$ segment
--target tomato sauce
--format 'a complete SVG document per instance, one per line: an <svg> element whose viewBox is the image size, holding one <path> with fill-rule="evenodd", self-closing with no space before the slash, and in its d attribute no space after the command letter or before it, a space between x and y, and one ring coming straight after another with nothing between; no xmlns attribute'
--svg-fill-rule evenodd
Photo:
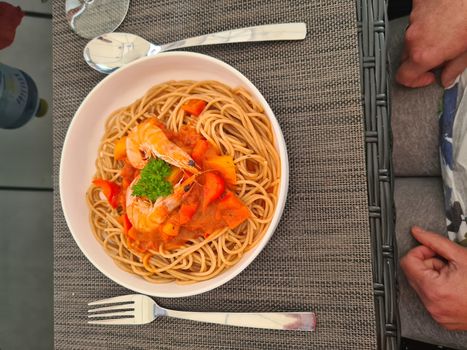
<svg viewBox="0 0 467 350"><path fill-rule="evenodd" d="M233 161L230 156L220 155L218 150L192 127L183 125L179 133L168 131L165 126L160 125L167 137L175 144L192 156L201 171L192 184L187 186L179 206L167 215L166 220L155 230L151 232L140 232L135 229L124 214L124 229L130 247L143 253L151 249L157 250L161 245L168 250L182 246L190 240L208 236L217 230L228 227L232 229L244 222L250 215L250 211L245 205L231 190L235 186L236 171ZM139 173L138 169L134 169L127 160L120 173L122 183L121 198L121 209L125 214L125 197L128 186ZM192 175L181 172L177 175L176 171L168 178L173 178L174 182L183 181Z"/></svg>

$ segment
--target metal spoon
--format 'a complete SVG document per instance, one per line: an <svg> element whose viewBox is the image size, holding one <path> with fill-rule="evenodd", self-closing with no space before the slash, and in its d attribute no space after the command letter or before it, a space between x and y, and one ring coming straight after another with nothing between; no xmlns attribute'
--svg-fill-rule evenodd
<svg viewBox="0 0 467 350"><path fill-rule="evenodd" d="M86 61L91 67L100 72L108 74L125 65L140 58L154 55L165 51L196 46L244 42L290 40L303 40L306 36L306 23L285 23L281 24L266 25L237 29L199 36L162 45L153 44L136 35L127 33L109 33L96 37L89 42L84 49L84 57Z"/></svg>

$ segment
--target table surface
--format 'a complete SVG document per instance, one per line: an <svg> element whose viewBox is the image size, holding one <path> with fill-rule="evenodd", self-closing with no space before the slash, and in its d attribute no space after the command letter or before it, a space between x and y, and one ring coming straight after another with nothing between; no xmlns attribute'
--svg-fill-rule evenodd
<svg viewBox="0 0 467 350"><path fill-rule="evenodd" d="M260 24L286 22L307 22L308 35L305 41L225 45L191 49L223 60L245 74L261 91L275 113L283 131L288 150L290 166L290 184L286 208L278 228L264 250L250 266L232 281L210 292L192 297L176 299L157 299L163 307L184 310L225 311L275 311L312 310L317 313L318 325L315 333L293 332L247 329L171 319L161 319L152 324L134 327L111 326L99 327L86 324L87 301L129 293L108 279L89 263L74 242L65 222L59 201L58 170L61 150L67 129L74 113L85 96L103 76L89 68L82 59L82 50L86 42L72 33L65 20L62 2L54 2L53 48L54 52L54 215L54 295L55 345L57 349L167 349L235 349L303 349L309 347L316 349L375 349L377 341L372 276L370 235L369 231L360 82L355 0L309 1L183 1L168 0L156 3L145 0L132 0L129 12L120 30L139 34L151 41L163 43L212 32Z"/></svg>

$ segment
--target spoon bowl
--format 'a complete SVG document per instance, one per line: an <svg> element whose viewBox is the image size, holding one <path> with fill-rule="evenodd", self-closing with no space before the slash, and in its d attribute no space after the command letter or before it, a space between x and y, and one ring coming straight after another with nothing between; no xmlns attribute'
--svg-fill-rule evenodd
<svg viewBox="0 0 467 350"><path fill-rule="evenodd" d="M84 50L84 57L87 63L94 69L103 73L108 74L123 66L140 58L154 55L161 51L161 46L155 45L140 37L133 34L116 32L102 35L95 38L88 43Z"/></svg>

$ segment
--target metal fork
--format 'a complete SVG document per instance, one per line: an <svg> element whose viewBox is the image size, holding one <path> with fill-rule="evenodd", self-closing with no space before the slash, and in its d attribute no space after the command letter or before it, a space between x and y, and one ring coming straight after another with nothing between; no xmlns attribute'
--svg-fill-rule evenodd
<svg viewBox="0 0 467 350"><path fill-rule="evenodd" d="M234 313L212 312L190 312L171 310L163 308L156 304L153 299L144 295L136 294L131 294L92 302L87 305L92 306L114 304L110 306L106 306L88 310L88 318L103 318L100 320L92 320L87 322L91 324L131 324L135 325L140 324L145 324L151 322L160 316L165 316L183 319L228 325L243 327L288 330L314 331L316 323L316 318L314 312L284 312L262 313Z"/></svg>

